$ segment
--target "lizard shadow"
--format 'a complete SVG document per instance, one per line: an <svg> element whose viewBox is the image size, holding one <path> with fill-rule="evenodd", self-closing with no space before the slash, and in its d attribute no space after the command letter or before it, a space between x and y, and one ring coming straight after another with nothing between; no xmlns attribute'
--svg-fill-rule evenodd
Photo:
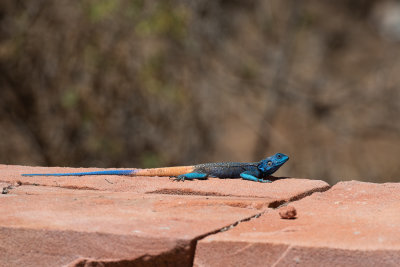
<svg viewBox="0 0 400 267"><path fill-rule="evenodd" d="M208 177L195 179L191 179L179 180L175 178L177 177L170 177L170 181L171 180L175 182L193 181L198 180L208 180L210 178L227 179L239 179L234 177L230 178L224 177L218 177L210 176ZM268 176L261 179L273 181L275 181L289 178L291 177L281 176L283 177Z"/></svg>
<svg viewBox="0 0 400 267"><path fill-rule="evenodd" d="M283 177L268 176L263 179L267 179L271 181L275 181L289 178L291 177L281 176Z"/></svg>

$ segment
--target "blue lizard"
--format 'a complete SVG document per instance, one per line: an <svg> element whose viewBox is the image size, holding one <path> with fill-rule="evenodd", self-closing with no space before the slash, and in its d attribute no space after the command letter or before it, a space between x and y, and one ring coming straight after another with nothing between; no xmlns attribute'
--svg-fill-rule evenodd
<svg viewBox="0 0 400 267"><path fill-rule="evenodd" d="M207 179L207 177L230 178L240 178L251 181L260 182L271 182L270 180L264 179L278 170L290 158L286 155L281 153L277 153L258 162L246 163L227 162L223 163L208 163L189 166L168 167L162 168L139 169L127 170L112 170L88 172L66 173L25 174L21 176L73 176L96 175L117 175L140 176L167 176L174 177L174 180L179 181L198 179Z"/></svg>

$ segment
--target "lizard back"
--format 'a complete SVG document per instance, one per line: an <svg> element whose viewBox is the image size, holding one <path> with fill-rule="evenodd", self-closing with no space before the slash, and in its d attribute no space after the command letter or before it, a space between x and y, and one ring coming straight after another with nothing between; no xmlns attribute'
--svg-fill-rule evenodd
<svg viewBox="0 0 400 267"><path fill-rule="evenodd" d="M193 172L206 173L211 177L228 178L239 178L241 173L248 171L252 171L257 169L258 162L250 163L227 162L225 163L209 163L194 165L194 168Z"/></svg>

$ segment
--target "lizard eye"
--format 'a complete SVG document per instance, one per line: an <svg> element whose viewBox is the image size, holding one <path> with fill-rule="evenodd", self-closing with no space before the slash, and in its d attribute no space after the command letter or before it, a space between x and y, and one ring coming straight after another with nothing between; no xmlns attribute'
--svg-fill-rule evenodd
<svg viewBox="0 0 400 267"><path fill-rule="evenodd" d="M272 161L270 161L266 164L269 166L273 165L272 164Z"/></svg>
<svg viewBox="0 0 400 267"><path fill-rule="evenodd" d="M277 158L280 159L281 157L280 153L279 155L278 153Z"/></svg>

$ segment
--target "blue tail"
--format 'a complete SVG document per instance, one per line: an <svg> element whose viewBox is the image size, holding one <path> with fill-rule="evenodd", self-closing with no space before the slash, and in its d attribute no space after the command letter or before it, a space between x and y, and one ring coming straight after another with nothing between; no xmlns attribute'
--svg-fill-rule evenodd
<svg viewBox="0 0 400 267"><path fill-rule="evenodd" d="M22 176L76 176L95 175L129 175L135 172L135 170L108 170L106 171L99 171L87 172L67 173L55 173L35 174L22 174Z"/></svg>

